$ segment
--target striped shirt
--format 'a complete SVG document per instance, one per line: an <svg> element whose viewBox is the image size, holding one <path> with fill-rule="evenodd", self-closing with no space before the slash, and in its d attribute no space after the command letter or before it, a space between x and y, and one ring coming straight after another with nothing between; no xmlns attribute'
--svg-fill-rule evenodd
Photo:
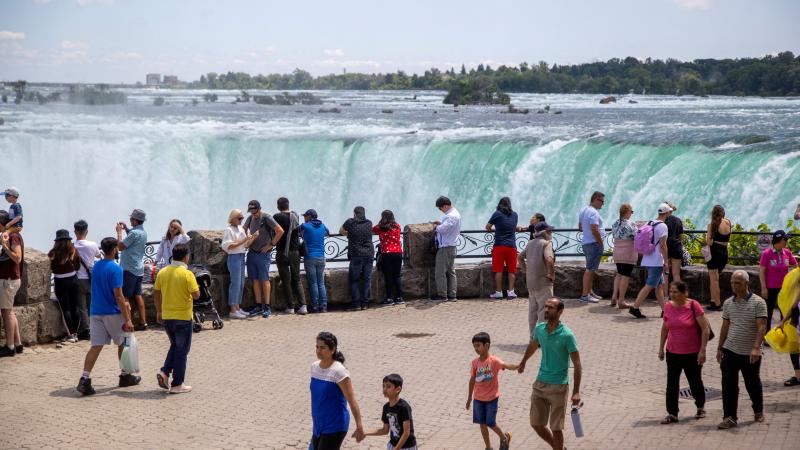
<svg viewBox="0 0 800 450"><path fill-rule="evenodd" d="M722 319L730 321L730 325L727 337L722 347L739 355L749 355L755 343L758 330L757 322L757 318L767 318L767 310L766 301L757 295L751 293L741 299L737 299L733 296L727 299L723 305Z"/></svg>

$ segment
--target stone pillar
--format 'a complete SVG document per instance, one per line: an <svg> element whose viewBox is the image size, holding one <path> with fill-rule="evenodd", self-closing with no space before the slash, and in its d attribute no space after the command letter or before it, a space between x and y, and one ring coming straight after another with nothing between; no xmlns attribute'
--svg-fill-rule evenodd
<svg viewBox="0 0 800 450"><path fill-rule="evenodd" d="M431 243L434 238L435 230L435 225L427 222L422 224L410 224L405 226L404 245L404 257L408 266L415 269L421 269L434 267L435 263L435 256L431 251Z"/></svg>

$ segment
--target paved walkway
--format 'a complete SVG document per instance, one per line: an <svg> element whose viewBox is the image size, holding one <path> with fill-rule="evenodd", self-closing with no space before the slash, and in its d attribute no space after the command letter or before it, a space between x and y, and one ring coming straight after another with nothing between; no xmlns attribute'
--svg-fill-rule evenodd
<svg viewBox="0 0 800 450"><path fill-rule="evenodd" d="M314 337L320 329L337 333L350 370L367 428L380 427L382 375L398 371L407 381L403 395L413 407L416 431L422 449L483 449L479 431L471 422L471 413L464 410L470 360L475 356L469 339L477 331L488 331L492 335L494 353L510 362L518 362L527 341L527 300L492 303L480 299L443 304L419 301L400 306L359 312L306 316L284 316L227 323L222 331L208 329L194 336L187 381L196 390L188 395L169 396L157 387L154 374L165 356L167 338L160 330L139 333L144 383L134 388L116 388L116 353L109 347L102 353L92 377L99 394L82 399L75 391L88 343L50 345L26 350L24 356L0 360L0 413L4 419L0 448L306 448L310 434L309 365L314 359ZM575 331L584 365L583 414L586 437L576 440L569 422L565 431L569 449L714 449L795 449L800 441L800 388L784 388L781 383L792 372L788 357L766 350L762 371L765 392L766 420L763 424L752 423L752 413L742 385L739 429L728 431L715 430L721 418L721 399L707 403L708 417L698 422L690 418L696 409L690 401L681 400L681 422L667 427L657 423L665 415L663 396L666 368L656 357L660 320L637 321L607 306L608 302L587 306L571 300L562 320ZM536 354L524 374L502 373L499 424L513 434L512 448L545 449L528 425L529 395L540 357ZM703 373L707 387L720 388L720 375L717 364L708 363ZM385 438L369 438L360 445L348 439L345 448L385 449ZM714 329L720 329L720 312L709 314ZM649 306L644 312L657 318L657 309Z"/></svg>

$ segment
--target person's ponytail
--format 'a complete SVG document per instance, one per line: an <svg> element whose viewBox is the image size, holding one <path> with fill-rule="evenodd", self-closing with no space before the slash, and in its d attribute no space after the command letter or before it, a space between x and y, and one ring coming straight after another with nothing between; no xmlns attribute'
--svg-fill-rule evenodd
<svg viewBox="0 0 800 450"><path fill-rule="evenodd" d="M345 362L345 357L342 352L337 350L338 351L335 351L333 355L333 359L334 361L338 361L339 363L344 364Z"/></svg>

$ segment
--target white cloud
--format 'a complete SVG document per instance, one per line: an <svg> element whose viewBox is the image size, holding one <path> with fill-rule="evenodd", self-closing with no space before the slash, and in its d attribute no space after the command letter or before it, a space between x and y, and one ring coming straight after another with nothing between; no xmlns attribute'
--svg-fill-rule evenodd
<svg viewBox="0 0 800 450"><path fill-rule="evenodd" d="M323 50L323 52L326 56L335 57L339 57L344 56L344 52L342 48L338 48L334 49L327 49Z"/></svg>
<svg viewBox="0 0 800 450"><path fill-rule="evenodd" d="M5 30L0 30L0 40L25 40L25 33Z"/></svg>
<svg viewBox="0 0 800 450"><path fill-rule="evenodd" d="M53 55L53 62L56 64L62 64L81 61L85 60L87 56L87 52L80 50L63 50Z"/></svg>
<svg viewBox="0 0 800 450"><path fill-rule="evenodd" d="M46 4L51 2L53 0L33 0L33 3L38 4Z"/></svg>
<svg viewBox="0 0 800 450"><path fill-rule="evenodd" d="M89 48L89 45L87 43L80 41L75 41L63 40L61 46L62 48L68 50L84 50Z"/></svg>
<svg viewBox="0 0 800 450"><path fill-rule="evenodd" d="M246 61L241 59L235 58L237 59L233 59L232 62L234 64L245 64L248 62Z"/></svg>
<svg viewBox="0 0 800 450"><path fill-rule="evenodd" d="M680 7L686 9L691 9L706 10L710 8L713 0L672 0Z"/></svg>

